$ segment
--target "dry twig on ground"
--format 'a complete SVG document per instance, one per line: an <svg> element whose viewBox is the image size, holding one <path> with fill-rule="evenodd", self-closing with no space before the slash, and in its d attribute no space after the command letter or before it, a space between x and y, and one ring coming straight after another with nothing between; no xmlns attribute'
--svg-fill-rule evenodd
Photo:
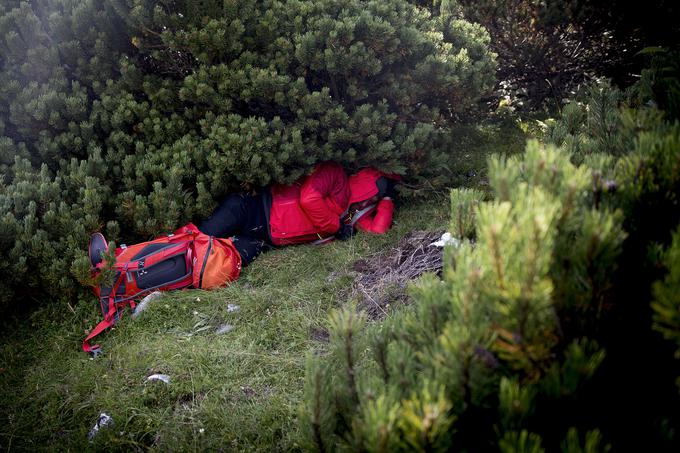
<svg viewBox="0 0 680 453"><path fill-rule="evenodd" d="M386 315L390 306L407 302L406 287L408 283L426 272L432 272L439 273L442 268L443 248L429 245L441 237L443 231L414 231L401 240L397 246L388 250L357 261L353 265L355 279L350 292L350 297L359 300L359 308L365 311L372 318L382 318Z"/></svg>

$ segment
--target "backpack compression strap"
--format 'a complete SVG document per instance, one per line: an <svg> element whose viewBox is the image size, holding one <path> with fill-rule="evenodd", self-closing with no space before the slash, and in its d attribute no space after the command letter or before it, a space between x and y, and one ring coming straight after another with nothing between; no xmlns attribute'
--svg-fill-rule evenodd
<svg viewBox="0 0 680 453"><path fill-rule="evenodd" d="M83 342L82 347L83 351L90 353L95 357L100 354L101 350L100 345L91 346L89 343L90 340L115 324L114 318L116 313L117 305L115 301L115 297L117 290L121 283L126 272L121 272L119 277L113 287L108 299L108 311L103 320L94 328ZM121 304L122 306L129 304L134 310L134 302L130 301L125 301Z"/></svg>
<svg viewBox="0 0 680 453"><path fill-rule="evenodd" d="M378 203L367 206L366 208L365 208L355 213L351 220L350 225L354 226L362 217L376 208L377 204Z"/></svg>

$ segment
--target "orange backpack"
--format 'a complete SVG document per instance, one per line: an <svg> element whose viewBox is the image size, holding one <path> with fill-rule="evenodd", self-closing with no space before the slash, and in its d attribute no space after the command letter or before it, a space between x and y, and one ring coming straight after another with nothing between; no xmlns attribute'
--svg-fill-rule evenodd
<svg viewBox="0 0 680 453"><path fill-rule="evenodd" d="M83 350L97 356L101 350L99 345L90 346L89 341L117 322L126 306L135 309L136 301L152 292L180 289L192 286L201 289L210 289L227 285L239 277L241 269L241 258L229 239L216 238L200 232L195 225L189 224L170 234L151 241L129 246L122 245L115 250L115 262L112 266L114 273L114 283L111 287L100 285L94 287L94 291L98 298L104 319L93 329L83 343ZM93 273L98 274L106 264L102 262L94 266Z"/></svg>

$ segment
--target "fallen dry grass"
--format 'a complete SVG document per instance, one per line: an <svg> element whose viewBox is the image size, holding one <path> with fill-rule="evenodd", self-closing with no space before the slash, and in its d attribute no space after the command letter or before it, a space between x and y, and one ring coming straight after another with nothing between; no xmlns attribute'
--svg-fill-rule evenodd
<svg viewBox="0 0 680 453"><path fill-rule="evenodd" d="M394 247L358 260L353 264L351 274L355 277L349 293L350 298L358 300L358 308L364 311L373 319L380 319L387 315L390 308L408 302L406 287L408 283L426 272L439 273L442 268L443 248L431 245L441 237L443 231L413 231L406 236Z"/></svg>

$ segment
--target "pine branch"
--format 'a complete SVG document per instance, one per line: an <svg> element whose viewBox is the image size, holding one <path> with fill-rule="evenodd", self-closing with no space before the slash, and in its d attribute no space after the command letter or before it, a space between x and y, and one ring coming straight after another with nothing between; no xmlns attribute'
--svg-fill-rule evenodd
<svg viewBox="0 0 680 453"><path fill-rule="evenodd" d="M351 310L349 313L349 319L347 320L344 338L347 380L348 384L348 391L354 406L359 406L359 397L355 379L355 367L353 353L353 341L354 329L353 320L354 314Z"/></svg>
<svg viewBox="0 0 680 453"><path fill-rule="evenodd" d="M323 378L321 368L318 367L314 376L314 405L312 423L313 436L316 447L320 453L326 453L326 449L321 432L321 413L322 399L321 395L322 391L322 386L321 382Z"/></svg>

